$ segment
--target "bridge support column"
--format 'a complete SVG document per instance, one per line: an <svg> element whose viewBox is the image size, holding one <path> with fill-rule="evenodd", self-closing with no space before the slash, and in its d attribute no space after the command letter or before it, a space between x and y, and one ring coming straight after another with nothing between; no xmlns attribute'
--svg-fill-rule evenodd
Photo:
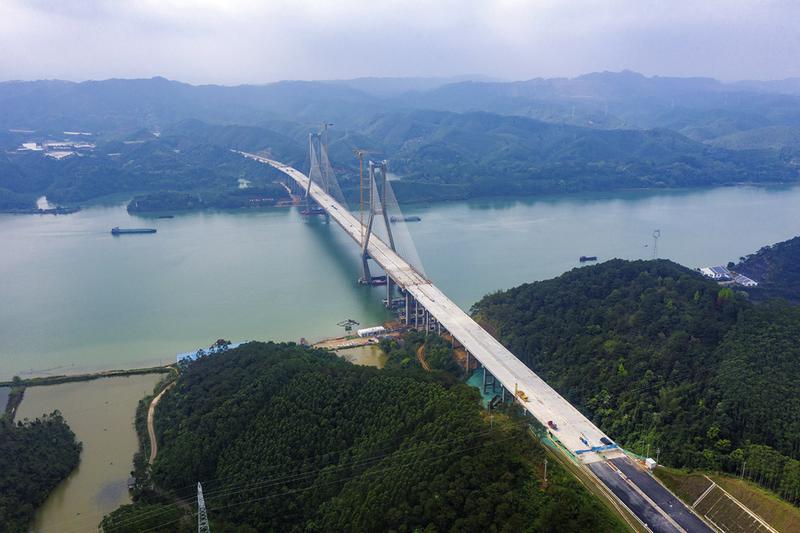
<svg viewBox="0 0 800 533"><path fill-rule="evenodd" d="M418 303L415 298L414 303L414 325L415 329L418 329L419 325L419 324Z"/></svg>
<svg viewBox="0 0 800 533"><path fill-rule="evenodd" d="M482 391L484 394L486 390L487 378L487 372L485 367L483 368L482 385Z"/></svg>
<svg viewBox="0 0 800 533"><path fill-rule="evenodd" d="M406 292L405 297L405 325L408 326L409 324L409 297L410 297L408 292Z"/></svg>
<svg viewBox="0 0 800 533"><path fill-rule="evenodd" d="M471 372L470 365L471 367L470 355L469 351L466 351L466 369L469 376L470 370Z"/></svg>
<svg viewBox="0 0 800 533"><path fill-rule="evenodd" d="M506 401L506 391L505 387L501 385L502 401L504 404Z"/></svg>
<svg viewBox="0 0 800 533"><path fill-rule="evenodd" d="M426 334L430 331L429 325L429 321L430 317L429 313L427 309L423 309L424 316L424 321Z"/></svg>
<svg viewBox="0 0 800 533"><path fill-rule="evenodd" d="M387 300L386 307L389 309L393 308L392 307L392 281L389 275L388 274L386 275L387 285L386 283L387 289Z"/></svg>

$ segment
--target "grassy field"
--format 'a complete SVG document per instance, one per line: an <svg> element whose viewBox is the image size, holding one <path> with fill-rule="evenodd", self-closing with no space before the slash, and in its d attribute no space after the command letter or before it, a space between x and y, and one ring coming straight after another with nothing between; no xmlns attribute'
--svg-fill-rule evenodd
<svg viewBox="0 0 800 533"><path fill-rule="evenodd" d="M771 533L770 529L763 524L761 520L750 513L732 499L717 485L711 485L711 489L697 504L694 508L697 513L726 533Z"/></svg>
<svg viewBox="0 0 800 533"><path fill-rule="evenodd" d="M751 510L760 516L775 529L782 532L795 532L800 531L800 509L782 500L775 495L749 482L733 477L721 475L708 475L714 481Z"/></svg>
<svg viewBox="0 0 800 533"><path fill-rule="evenodd" d="M690 506L698 502L694 510L725 532L736 533L754 532L765 533L770 531L726 494L725 490L750 511L762 519L775 530L786 533L800 531L800 509L782 500L775 495L751 483L729 476L714 474L705 475L699 472L686 472L660 467L654 473L665 485ZM707 491L712 485L712 481L718 485Z"/></svg>
<svg viewBox="0 0 800 533"><path fill-rule="evenodd" d="M711 483L701 473L687 473L662 467L658 467L654 473L656 477L674 493L685 502L691 506L708 488Z"/></svg>

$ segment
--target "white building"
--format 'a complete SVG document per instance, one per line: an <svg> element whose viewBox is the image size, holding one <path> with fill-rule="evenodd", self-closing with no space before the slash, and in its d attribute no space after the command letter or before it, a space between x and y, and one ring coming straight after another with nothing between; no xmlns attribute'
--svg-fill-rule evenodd
<svg viewBox="0 0 800 533"><path fill-rule="evenodd" d="M368 337L378 335L386 332L386 328L382 326L377 326L373 327L365 328L357 330L357 335L360 337Z"/></svg>
<svg viewBox="0 0 800 533"><path fill-rule="evenodd" d="M739 285L746 287L754 287L758 286L758 282L750 278L740 274L737 274L734 278L734 282Z"/></svg>
<svg viewBox="0 0 800 533"><path fill-rule="evenodd" d="M703 267L698 270L705 276L717 280L729 280L733 277L730 271L726 267L722 266L714 266L710 267Z"/></svg>

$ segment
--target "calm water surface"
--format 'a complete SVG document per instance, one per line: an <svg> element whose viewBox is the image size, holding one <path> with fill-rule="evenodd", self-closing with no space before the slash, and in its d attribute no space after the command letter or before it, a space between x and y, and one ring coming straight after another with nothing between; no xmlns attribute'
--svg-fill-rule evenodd
<svg viewBox="0 0 800 533"><path fill-rule="evenodd" d="M72 474L59 485L37 511L32 531L52 533L95 531L102 517L122 504L130 502L126 482L133 467L132 461L138 445L133 424L136 407L140 399L150 393L163 375L151 374L27 388L15 419L35 418L58 409L83 445L80 464Z"/></svg>
<svg viewBox="0 0 800 533"><path fill-rule="evenodd" d="M373 366L379 368L383 368L388 360L388 355L380 349L379 345L365 345L357 347L339 350L335 353L341 357L352 363L367 366Z"/></svg>
<svg viewBox="0 0 800 533"><path fill-rule="evenodd" d="M304 337L311 341L343 333L337 322L352 317L366 327L388 319L380 303L382 290L359 287L357 248L336 225L303 219L294 209L241 213L199 213L179 215L172 219L149 219L131 216L121 207L94 207L69 216L0 216L0 378L140 366L173 361L176 353L207 346L221 336L234 341L256 339L295 340ZM409 207L405 213L421 215L423 221L408 224L428 276L464 309L488 292L554 276L577 266L580 254L633 259L652 257L652 231L659 228L658 254L692 267L724 263L772 243L800 234L800 187L775 189L741 187L683 192L641 192L512 201L492 200ZM157 227L158 234L111 237L109 229L115 227Z"/></svg>

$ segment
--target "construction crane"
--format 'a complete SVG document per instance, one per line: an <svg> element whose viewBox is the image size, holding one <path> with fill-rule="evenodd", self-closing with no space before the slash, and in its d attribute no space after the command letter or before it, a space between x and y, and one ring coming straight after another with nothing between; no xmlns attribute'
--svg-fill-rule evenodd
<svg viewBox="0 0 800 533"><path fill-rule="evenodd" d="M338 326L342 327L348 332L352 330L353 326L356 326L360 323L352 319L347 319L345 320L337 323Z"/></svg>

